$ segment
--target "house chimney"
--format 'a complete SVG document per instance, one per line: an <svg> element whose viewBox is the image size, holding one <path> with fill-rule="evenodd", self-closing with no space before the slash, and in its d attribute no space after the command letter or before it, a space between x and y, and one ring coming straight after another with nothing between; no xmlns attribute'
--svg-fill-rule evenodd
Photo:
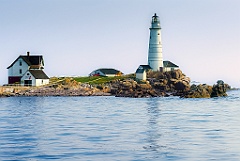
<svg viewBox="0 0 240 161"><path fill-rule="evenodd" d="M30 56L30 52L28 50L27 54L28 58Z"/></svg>

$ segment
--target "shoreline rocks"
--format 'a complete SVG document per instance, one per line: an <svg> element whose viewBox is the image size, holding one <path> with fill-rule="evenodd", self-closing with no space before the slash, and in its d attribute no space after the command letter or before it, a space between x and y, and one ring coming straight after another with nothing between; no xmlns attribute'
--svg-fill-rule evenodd
<svg viewBox="0 0 240 161"><path fill-rule="evenodd" d="M227 96L227 90L231 89L229 85L224 83L224 82L220 80L216 82L218 83L212 86L205 84L196 85L192 85L189 91L187 91L180 96L182 98L208 98L219 97L223 97Z"/></svg>
<svg viewBox="0 0 240 161"><path fill-rule="evenodd" d="M124 81L120 81L115 84L115 89L114 87L111 91L111 94L115 95L117 97L132 97L136 98L147 97L161 97L166 95L166 93L164 92L159 92L152 87L148 81L144 82L137 82L133 80L122 80Z"/></svg>
<svg viewBox="0 0 240 161"><path fill-rule="evenodd" d="M226 91L231 87L222 81L217 81L217 84L212 86L204 84L196 85L190 85L190 78L183 74L181 70L174 70L176 71L162 72L148 72L148 78L146 81L136 80L129 78L122 80L113 80L106 84L100 85L92 85L79 83L73 80L68 79L60 84L42 87L24 87L20 86L14 87L0 87L0 97L8 97L31 96L41 96L45 97L50 96L105 96L128 97L136 98L149 97L160 97L177 96L181 98L203 98L222 97L227 96Z"/></svg>
<svg viewBox="0 0 240 161"><path fill-rule="evenodd" d="M29 97L34 96L42 97L55 96L108 96L111 94L107 93L106 93L96 88L86 87L80 85L77 87L78 86L73 87L61 86L56 88L54 87L26 87L28 88L20 87L0 87L3 89L1 93L0 92L0 97L18 97L25 96Z"/></svg>

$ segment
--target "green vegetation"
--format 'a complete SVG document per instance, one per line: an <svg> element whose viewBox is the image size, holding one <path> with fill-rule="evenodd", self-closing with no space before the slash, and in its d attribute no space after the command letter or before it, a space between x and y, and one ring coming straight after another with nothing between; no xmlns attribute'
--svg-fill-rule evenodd
<svg viewBox="0 0 240 161"><path fill-rule="evenodd" d="M131 75L120 76L112 77L94 76L88 77L77 77L72 79L78 82L92 84L103 84L107 83L111 81L118 80L122 80L128 78L132 78L134 77L131 73Z"/></svg>
<svg viewBox="0 0 240 161"><path fill-rule="evenodd" d="M72 79L76 80L75 81L83 83L88 83L98 80L99 78L103 78L101 77L77 77Z"/></svg>
<svg viewBox="0 0 240 161"><path fill-rule="evenodd" d="M50 83L51 85L58 84L65 84L67 82L71 82L73 81L78 82L85 83L93 85L100 85L108 83L115 80L121 80L131 78L133 78L134 80L135 76L134 74L128 74L128 75L112 77L97 76L93 76L77 77L54 77L50 78Z"/></svg>

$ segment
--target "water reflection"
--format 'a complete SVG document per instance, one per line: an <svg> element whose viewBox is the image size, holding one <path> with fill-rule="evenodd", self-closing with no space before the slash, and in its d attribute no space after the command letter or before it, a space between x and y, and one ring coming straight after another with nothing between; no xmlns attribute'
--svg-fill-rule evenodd
<svg viewBox="0 0 240 161"><path fill-rule="evenodd" d="M158 151L161 146L159 145L159 141L162 135L159 126L159 121L161 117L161 110L159 108L160 104L159 103L156 99L152 98L153 99L148 99L147 104L147 113L149 118L148 121L148 129L146 133L147 133L147 139L148 145L143 148L146 149L154 151Z"/></svg>
<svg viewBox="0 0 240 161"><path fill-rule="evenodd" d="M168 101L160 98L152 98L147 100L147 110L148 118L146 135L146 139L147 145L143 147L143 148L149 152L151 152L154 160L165 160L163 159L172 160L180 160L184 158L182 156L180 157L176 155L179 153L179 149L181 151L178 146L179 140L180 139L178 135L177 134L178 128L173 118L174 118L176 114L172 108L170 111L171 106L169 106Z"/></svg>

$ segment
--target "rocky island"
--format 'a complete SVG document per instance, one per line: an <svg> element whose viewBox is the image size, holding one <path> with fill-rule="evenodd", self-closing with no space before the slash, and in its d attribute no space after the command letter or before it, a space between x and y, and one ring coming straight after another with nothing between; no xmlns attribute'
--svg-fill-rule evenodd
<svg viewBox="0 0 240 161"><path fill-rule="evenodd" d="M128 97L138 98L145 97L160 97L177 96L183 98L206 98L227 96L226 91L231 87L222 81L218 81L215 85L211 86L206 84L194 85L196 84L190 85L190 78L183 74L181 70L179 69L174 71L162 72L155 72L151 71L147 73L147 80L145 81L138 80L134 77L128 77L119 79L115 79L101 84L92 84L77 82L76 80L68 78L56 84L51 84L47 86L37 87L28 87L16 86L10 87L6 86L0 87L0 97L21 96L105 96Z"/></svg>

